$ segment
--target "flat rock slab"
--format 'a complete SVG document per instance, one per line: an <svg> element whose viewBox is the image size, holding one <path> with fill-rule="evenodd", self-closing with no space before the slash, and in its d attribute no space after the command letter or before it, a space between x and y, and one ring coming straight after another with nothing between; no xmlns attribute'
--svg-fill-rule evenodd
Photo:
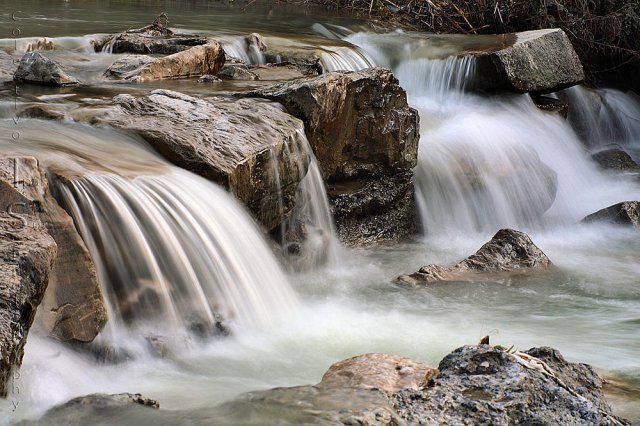
<svg viewBox="0 0 640 426"><path fill-rule="evenodd" d="M423 267L418 271L410 275L403 275L397 278L397 283L412 285L424 285L437 282L478 280L480 273L521 272L551 267L552 263L548 258L531 240L527 234L509 229L502 229L496 233L492 239L481 247L477 252L452 267L446 267L435 265L428 265Z"/></svg>
<svg viewBox="0 0 640 426"><path fill-rule="evenodd" d="M597 222L601 222L633 227L638 230L640 230L640 201L627 201L610 206L585 217L582 222L586 223Z"/></svg>
<svg viewBox="0 0 640 426"><path fill-rule="evenodd" d="M318 386L333 387L347 387L363 389L378 389L388 393L393 393L405 389L417 389L427 386L431 379L438 374L438 370L412 360L398 356L379 353L371 353L358 356L333 364L325 374Z"/></svg>
<svg viewBox="0 0 640 426"><path fill-rule="evenodd" d="M253 99L207 101L168 90L155 90L148 95L138 98L128 95L120 95L114 98L115 107L97 114L95 121L136 132L170 162L213 181L227 188L250 209L256 218L269 230L279 226L293 206L298 183L305 174L310 160L301 122L270 102Z"/></svg>
<svg viewBox="0 0 640 426"><path fill-rule="evenodd" d="M490 90L506 90L520 92L538 92L545 93L554 92L578 84L583 81L585 77L582 65L567 35L560 29L545 29L515 33L512 46L492 52L483 52L476 54L476 70L473 87L477 89Z"/></svg>
<svg viewBox="0 0 640 426"><path fill-rule="evenodd" d="M136 82L141 82L157 80L183 78L217 73L222 67L225 61L224 51L221 45L215 42L190 48L171 55L159 58L152 58L148 56L135 56L119 59L106 70L105 77L119 78Z"/></svg>
<svg viewBox="0 0 640 426"><path fill-rule="evenodd" d="M74 85L80 83L77 79L67 74L59 64L37 52L28 52L22 58L13 76L14 81L24 83L28 83L55 86L65 86Z"/></svg>

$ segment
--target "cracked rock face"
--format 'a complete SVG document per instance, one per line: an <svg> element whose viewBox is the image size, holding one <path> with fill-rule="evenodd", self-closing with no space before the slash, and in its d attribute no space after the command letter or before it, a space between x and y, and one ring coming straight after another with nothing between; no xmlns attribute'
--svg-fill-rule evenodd
<svg viewBox="0 0 640 426"><path fill-rule="evenodd" d="M477 252L452 267L446 267L435 265L428 265L423 267L415 273L398 277L397 282L401 284L416 285L423 285L431 283L449 281L471 281L481 279L481 273L525 272L532 270L549 268L552 264L548 258L531 240L528 235L522 232L509 229L502 229L496 233L492 239L481 247Z"/></svg>

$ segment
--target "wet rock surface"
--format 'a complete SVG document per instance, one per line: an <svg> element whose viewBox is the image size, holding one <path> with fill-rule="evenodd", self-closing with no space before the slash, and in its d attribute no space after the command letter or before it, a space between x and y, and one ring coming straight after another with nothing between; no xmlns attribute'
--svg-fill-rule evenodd
<svg viewBox="0 0 640 426"><path fill-rule="evenodd" d="M137 82L190 77L208 74L215 74L223 67L225 60L224 51L221 45L216 42L211 42L201 46L197 46L160 58L152 58L148 56L137 56L120 59L110 66L105 73L105 76Z"/></svg>
<svg viewBox="0 0 640 426"><path fill-rule="evenodd" d="M538 92L547 93L552 92L575 85L583 81L585 77L582 65L567 35L561 29L546 29L514 33L515 39L512 45L504 49L493 52L484 52L476 55L476 70L473 88L487 90L507 90L519 92Z"/></svg>
<svg viewBox="0 0 640 426"><path fill-rule="evenodd" d="M405 389L419 389L428 385L432 378L438 374L438 370L412 360L398 356L379 353L371 353L350 358L332 365L324 375L319 386L332 387L348 387L362 389L377 389L389 393L393 393Z"/></svg>
<svg viewBox="0 0 640 426"><path fill-rule="evenodd" d="M602 168L606 170L611 170L627 172L640 172L640 165L632 159L630 155L621 148L615 147L617 148L606 149L595 153L591 155L592 159Z"/></svg>
<svg viewBox="0 0 640 426"><path fill-rule="evenodd" d="M42 178L36 167L22 167L14 161L35 163L35 159L28 157L5 157L0 160L0 398L7 395L12 372L21 365L25 343L36 313L37 308L43 297L48 284L56 254L56 244L38 217L39 204L31 201L30 196L43 187ZM21 172L17 180L15 170Z"/></svg>
<svg viewBox="0 0 640 426"><path fill-rule="evenodd" d="M631 226L640 231L640 201L627 201L608 207L585 217L582 222L586 223L599 222L609 223L626 226Z"/></svg>
<svg viewBox="0 0 640 426"><path fill-rule="evenodd" d="M462 281L482 279L479 273L523 272L538 269L549 268L552 264L548 258L531 240L528 235L522 232L509 229L502 229L496 233L492 239L481 247L477 252L452 267L446 267L435 265L428 265L423 267L415 273L398 277L397 282L401 284L416 285L447 281Z"/></svg>
<svg viewBox="0 0 640 426"><path fill-rule="evenodd" d="M270 230L282 223L292 209L299 181L305 175L309 157L305 150L302 123L271 103L253 99L244 99L233 101L218 99L211 102L167 90L155 90L146 96L138 98L128 95L121 95L114 98L116 107L97 113L94 121L133 131L141 136L167 160L226 187L251 210L260 223Z"/></svg>
<svg viewBox="0 0 640 426"><path fill-rule="evenodd" d="M103 40L95 46L97 52L105 48L112 53L153 54L160 54L169 55L183 51L195 46L206 44L208 41L206 38L195 35L183 34L177 34L167 28L160 25L155 24L143 28L126 31L112 36Z"/></svg>
<svg viewBox="0 0 640 426"><path fill-rule="evenodd" d="M401 239L415 231L415 208L411 179L413 167L417 164L418 120L417 112L408 106L405 93L390 71L376 68L357 72L335 72L312 78L306 78L283 83L252 92L248 96L263 97L280 102L290 113L304 121L305 129L329 190L338 232L343 242L353 245L369 244L376 241ZM396 196L387 196L381 191L389 191Z"/></svg>
<svg viewBox="0 0 640 426"><path fill-rule="evenodd" d="M13 75L14 81L21 83L28 83L55 86L65 86L74 85L80 83L77 79L67 74L59 64L37 52L29 52L24 55L20 61L16 70Z"/></svg>
<svg viewBox="0 0 640 426"><path fill-rule="evenodd" d="M602 381L589 365L569 363L555 350L550 348L534 348L524 352L509 353L489 345L459 347L441 361L438 368L440 372L433 382L433 386L420 390L404 390L394 394L394 408L408 424L510 425L514 424L561 425L624 425L629 423L613 415L601 391Z"/></svg>

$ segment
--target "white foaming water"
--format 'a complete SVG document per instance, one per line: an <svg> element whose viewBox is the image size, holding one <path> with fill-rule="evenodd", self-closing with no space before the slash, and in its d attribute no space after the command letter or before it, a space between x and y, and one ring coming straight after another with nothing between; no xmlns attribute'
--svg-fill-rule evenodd
<svg viewBox="0 0 640 426"><path fill-rule="evenodd" d="M635 157L636 161L640 161L640 100L637 95L628 94L612 89L589 89L583 86L576 86L558 93L559 97L568 101L570 105L569 112L569 119L577 132L588 146L595 149L611 144L617 144L628 150L629 154Z"/></svg>
<svg viewBox="0 0 640 426"><path fill-rule="evenodd" d="M262 64L266 63L264 55L257 45L253 43L245 36L218 36L218 40L224 48L225 54L229 57L238 58L250 64Z"/></svg>
<svg viewBox="0 0 640 426"><path fill-rule="evenodd" d="M583 147L569 124L559 116L539 111L527 95L483 97L464 92L474 75L474 62L472 57L427 58L434 54L422 40L419 49L407 41L411 49L388 56L387 50L399 43L400 35L391 43L390 39L359 34L347 37L351 42L357 43L377 61L384 57L408 93L410 104L419 110L421 121L421 137L418 166L416 170L416 189L423 225L427 233L478 232L507 227L527 229L573 223L585 215L615 202L640 196L640 190L633 182L614 182L601 174L586 157Z"/></svg>
<svg viewBox="0 0 640 426"><path fill-rule="evenodd" d="M109 35L105 34L92 34L90 35L71 37L28 37L13 39L0 39L0 49L4 49L12 51L23 52L57 50L62 50L86 53L95 53L95 44Z"/></svg>

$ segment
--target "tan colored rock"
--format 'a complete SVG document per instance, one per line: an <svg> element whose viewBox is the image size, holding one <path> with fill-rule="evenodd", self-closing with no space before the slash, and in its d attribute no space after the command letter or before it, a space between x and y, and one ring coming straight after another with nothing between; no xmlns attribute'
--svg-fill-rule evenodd
<svg viewBox="0 0 640 426"><path fill-rule="evenodd" d="M423 267L417 272L410 275L403 275L397 278L397 283L412 285L425 285L430 283L452 281L471 281L482 279L480 274L527 271L531 270L548 268L552 265L551 261L531 240L527 234L509 229L503 229L498 231L490 241L486 243L475 253L452 267L444 267L436 265L428 265Z"/></svg>
<svg viewBox="0 0 640 426"><path fill-rule="evenodd" d="M27 196L42 186L39 174L28 174L29 167L24 167L19 163L12 163L17 158L3 158L0 167L0 397L7 396L12 372L21 365L26 340L37 310L47 287L56 253L56 245L37 215L38 205ZM27 157L27 163L36 160ZM35 187L30 187L29 183L36 183Z"/></svg>
<svg viewBox="0 0 640 426"><path fill-rule="evenodd" d="M425 386L437 375L438 370L421 363L416 362L410 359L397 356L379 353L371 353L350 358L333 364L324 375L318 386L335 387L347 387L365 389L379 389L390 394L405 389L412 389L417 390Z"/></svg>
<svg viewBox="0 0 640 426"><path fill-rule="evenodd" d="M124 64L122 59L117 61L106 71L105 75L137 82L190 77L208 74L214 75L223 67L225 60L224 50L221 45L216 42L211 42L204 45L192 47L186 50L150 61L148 57L133 56L136 62ZM136 64L140 67L135 68Z"/></svg>

